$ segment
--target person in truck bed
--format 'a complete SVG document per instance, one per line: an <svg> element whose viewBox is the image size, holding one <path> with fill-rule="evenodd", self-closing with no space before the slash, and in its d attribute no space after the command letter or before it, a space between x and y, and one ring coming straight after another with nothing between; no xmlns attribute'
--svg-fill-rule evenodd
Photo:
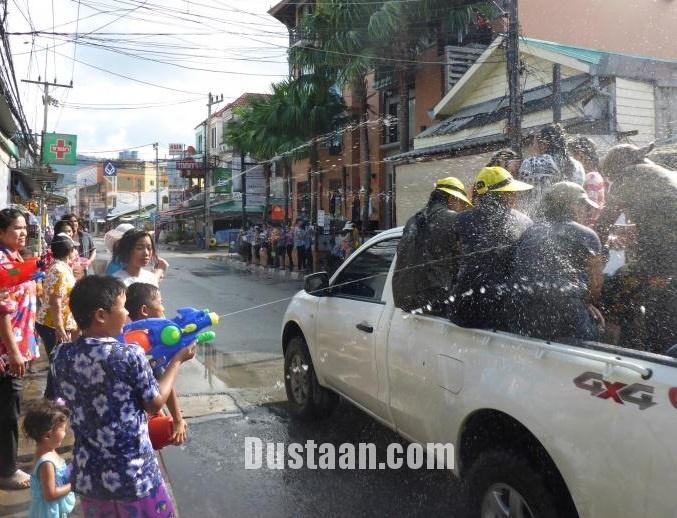
<svg viewBox="0 0 677 518"><path fill-rule="evenodd" d="M532 225L532 219L513 208L520 194L531 189L531 185L514 179L509 172L501 167L485 167L479 173L474 184L473 207L457 216L454 227L454 232L460 244L459 268L456 282L451 294L451 320L460 326L490 329L502 324L501 313L501 285L505 285L509 272L514 246L526 229Z"/></svg>
<svg viewBox="0 0 677 518"><path fill-rule="evenodd" d="M620 214L625 214L627 220L636 225L637 233L635 241L631 246L632 260L617 272L605 285L605 305L621 326L620 346L660 353L677 344L677 216L677 172L663 168L645 157L653 148L653 144L643 147L623 143L610 149L602 164L602 173L611 183L606 206L597 223L597 230L604 243Z"/></svg>
<svg viewBox="0 0 677 518"><path fill-rule="evenodd" d="M601 242L593 230L583 225L591 209L598 209L597 203L591 200L582 186L571 182L558 182L544 196L541 210L544 220L535 224L526 230L517 244L508 283L513 330L523 335L549 340L562 340L567 343L570 339L597 340L603 319L597 307L600 299L604 261Z"/></svg>
<svg viewBox="0 0 677 518"><path fill-rule="evenodd" d="M454 177L447 177L437 181L426 206L408 220L403 231L403 236L398 246L397 259L393 280L393 294L395 306L407 311L421 310L429 313L444 314L444 304L449 296L450 285L455 276L457 258L459 251L457 242L453 237L453 227L457 214L472 205L461 181Z"/></svg>

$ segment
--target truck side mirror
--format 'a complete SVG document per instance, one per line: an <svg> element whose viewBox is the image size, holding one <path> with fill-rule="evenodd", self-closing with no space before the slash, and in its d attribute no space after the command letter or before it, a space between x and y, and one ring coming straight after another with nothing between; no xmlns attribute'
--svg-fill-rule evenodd
<svg viewBox="0 0 677 518"><path fill-rule="evenodd" d="M305 276L304 281L304 290L311 295L320 297L329 295L329 276L327 272L318 272Z"/></svg>

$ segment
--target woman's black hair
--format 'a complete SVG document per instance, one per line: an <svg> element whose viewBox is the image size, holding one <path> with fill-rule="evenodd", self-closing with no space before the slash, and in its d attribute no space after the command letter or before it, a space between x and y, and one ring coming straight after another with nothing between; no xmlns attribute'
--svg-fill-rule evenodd
<svg viewBox="0 0 677 518"><path fill-rule="evenodd" d="M595 170L599 170L600 165L600 161L596 146L592 140L584 136L579 136L570 140L567 145L572 154L576 152L582 155L591 163Z"/></svg>
<svg viewBox="0 0 677 518"><path fill-rule="evenodd" d="M53 239L50 245L50 248L55 259L64 259L68 257L74 248L74 244L72 240L68 236L64 235L56 235Z"/></svg>
<svg viewBox="0 0 677 518"><path fill-rule="evenodd" d="M127 265L132 252L138 240L144 237L148 237L151 243L152 257L156 256L155 244L152 237L149 232L137 229L129 229L115 245L114 250L113 260L122 265Z"/></svg>
<svg viewBox="0 0 677 518"><path fill-rule="evenodd" d="M575 167L572 161L567 148L566 134L564 128L559 124L548 124L539 131L536 137L545 147L545 153L552 157L566 179L572 179L575 171Z"/></svg>
<svg viewBox="0 0 677 518"><path fill-rule="evenodd" d="M74 230L72 226L68 220L60 220L55 223L54 228L54 234L55 236L59 234L60 233L64 233L66 229L66 228L70 228L73 234Z"/></svg>
<svg viewBox="0 0 677 518"><path fill-rule="evenodd" d="M69 305L74 318L78 326L82 330L86 330L91 326L94 313L99 309L110 310L118 297L126 292L126 287L119 279L109 276L102 276L90 275L78 281L75 285L70 296Z"/></svg>
<svg viewBox="0 0 677 518"><path fill-rule="evenodd" d="M506 167L508 161L513 160L519 159L519 155L513 150L509 148L504 148L494 153L487 165L487 167L493 167L495 166Z"/></svg>
<svg viewBox="0 0 677 518"><path fill-rule="evenodd" d="M11 224L15 221L20 217L26 218L23 212L17 209L11 208L8 208L0 210L0 230L7 230Z"/></svg>
<svg viewBox="0 0 677 518"><path fill-rule="evenodd" d="M24 432L27 437L37 442L41 440L51 431L57 426L68 421L70 414L68 408L51 400L43 399L33 404L25 415L22 427Z"/></svg>

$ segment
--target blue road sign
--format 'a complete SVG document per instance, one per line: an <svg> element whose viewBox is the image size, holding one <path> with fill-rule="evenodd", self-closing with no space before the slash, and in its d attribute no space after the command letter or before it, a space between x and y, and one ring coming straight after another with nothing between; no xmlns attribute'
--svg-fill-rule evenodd
<svg viewBox="0 0 677 518"><path fill-rule="evenodd" d="M103 171L104 176L109 177L115 177L117 173L117 169L114 163L110 161L108 161L104 164Z"/></svg>

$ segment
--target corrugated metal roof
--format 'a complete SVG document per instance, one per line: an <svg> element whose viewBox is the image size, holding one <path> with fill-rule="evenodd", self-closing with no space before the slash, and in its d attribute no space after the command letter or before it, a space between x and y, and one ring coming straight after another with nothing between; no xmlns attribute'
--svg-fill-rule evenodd
<svg viewBox="0 0 677 518"><path fill-rule="evenodd" d="M520 39L530 46L553 52L576 59L582 62L594 65L599 65L605 57L612 56L619 56L656 62L677 63L677 61L673 60L658 59L654 57L634 55L615 52L609 52L588 48L569 45L524 37Z"/></svg>

